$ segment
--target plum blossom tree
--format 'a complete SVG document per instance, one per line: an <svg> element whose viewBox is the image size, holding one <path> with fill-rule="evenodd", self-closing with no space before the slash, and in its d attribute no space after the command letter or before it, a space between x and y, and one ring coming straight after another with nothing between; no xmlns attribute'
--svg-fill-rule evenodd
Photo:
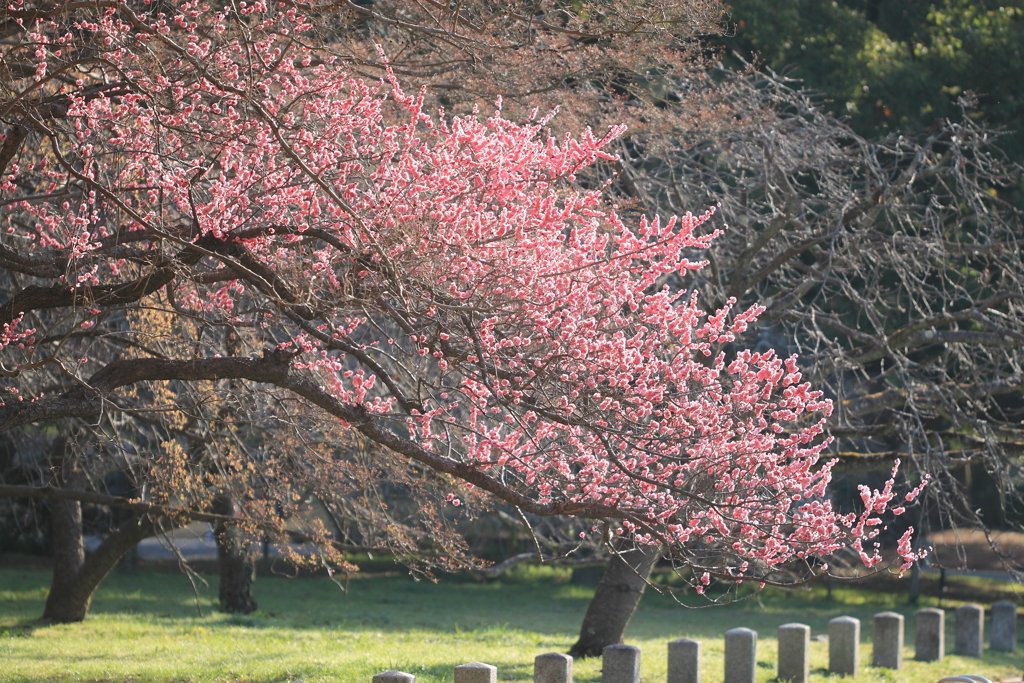
<svg viewBox="0 0 1024 683"><path fill-rule="evenodd" d="M491 116L427 114L424 95L405 93L391 70L381 84L350 76L332 52L309 39L310 19L293 4L135 4L110 1L40 9L15 2L5 12L25 30L4 59L23 66L5 93L0 260L11 294L1 307L5 396L0 409L0 432L73 419L102 443L118 442L115 415L160 422L161 447L131 455L151 476L152 496L181 511L210 505L210 490L234 486L251 518L272 525L314 485L330 500L330 483L351 476L328 436L344 433L379 450L372 476L386 479L392 461L455 508L501 501L524 513L588 520L578 533L657 546L688 570L699 593L713 580L785 581L778 568L852 547L869 567L883 562L872 542L887 513L900 515L921 489L897 493L896 471L882 490L862 489L863 512L839 515L824 495L833 464L821 461L831 403L804 381L795 359L726 348L755 321L762 308L701 310L696 297L662 287L662 276L702 269L699 255L721 231L708 228L714 212L626 223L598 189L583 190L571 183L588 166L615 158L603 149L624 129L554 138L536 112L521 124L503 117L500 100ZM256 449L260 423L291 428L295 441ZM220 444L204 462L193 437L199 423L219 425L203 446ZM916 558L908 530L898 545L904 568ZM316 539L330 553L330 537L322 528ZM68 618L84 618L87 599ZM215 398L233 409L210 410ZM426 521L445 527L442 514Z"/></svg>

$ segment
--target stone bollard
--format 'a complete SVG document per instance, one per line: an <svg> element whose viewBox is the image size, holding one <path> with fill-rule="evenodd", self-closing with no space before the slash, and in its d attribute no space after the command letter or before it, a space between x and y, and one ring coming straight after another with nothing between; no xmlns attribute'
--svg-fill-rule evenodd
<svg viewBox="0 0 1024 683"><path fill-rule="evenodd" d="M933 608L920 609L916 614L915 639L915 658L920 661L937 661L944 659L945 645L945 614L944 610Z"/></svg>
<svg viewBox="0 0 1024 683"><path fill-rule="evenodd" d="M668 642L668 666L667 683L700 683L701 679L700 672L700 642L689 639L679 639Z"/></svg>
<svg viewBox="0 0 1024 683"><path fill-rule="evenodd" d="M454 667L454 683L497 683L497 667L479 662L472 662Z"/></svg>
<svg viewBox="0 0 1024 683"><path fill-rule="evenodd" d="M832 619L829 623L829 672L845 675L856 676L859 670L859 662L860 620L849 616L843 616Z"/></svg>
<svg viewBox="0 0 1024 683"><path fill-rule="evenodd" d="M751 629L743 628L736 628L725 632L725 659L724 666L725 672L724 683L756 683L756 649L757 633Z"/></svg>
<svg viewBox="0 0 1024 683"><path fill-rule="evenodd" d="M904 617L900 614L893 612L884 612L875 614L873 622L873 666L898 670L902 668L903 658L904 632Z"/></svg>
<svg viewBox="0 0 1024 683"><path fill-rule="evenodd" d="M616 644L605 647L602 652L602 683L640 683L640 651L638 647L622 644Z"/></svg>
<svg viewBox="0 0 1024 683"><path fill-rule="evenodd" d="M567 655L559 653L548 653L540 655L535 658L534 673L534 683L573 683L573 658Z"/></svg>
<svg viewBox="0 0 1024 683"><path fill-rule="evenodd" d="M955 638L955 654L965 656L978 657L982 656L982 651L984 624L984 609L981 605L973 604L966 604L956 609Z"/></svg>
<svg viewBox="0 0 1024 683"><path fill-rule="evenodd" d="M411 674L395 670L391 670L376 674L372 678L372 683L415 683L415 676Z"/></svg>
<svg viewBox="0 0 1024 683"><path fill-rule="evenodd" d="M799 623L790 623L779 626L777 632L778 655L777 678L784 681L789 681L793 683L807 683L809 676L810 627Z"/></svg>
<svg viewBox="0 0 1024 683"><path fill-rule="evenodd" d="M991 608L992 616L990 640L990 646L992 650L1010 652L1014 651L1017 638L1016 634L1017 608L1013 602L1001 601L993 604Z"/></svg>

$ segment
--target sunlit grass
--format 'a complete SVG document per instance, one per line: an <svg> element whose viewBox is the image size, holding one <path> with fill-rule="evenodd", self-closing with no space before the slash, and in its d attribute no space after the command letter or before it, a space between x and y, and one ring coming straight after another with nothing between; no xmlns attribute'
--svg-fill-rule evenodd
<svg viewBox="0 0 1024 683"><path fill-rule="evenodd" d="M38 622L50 577L44 571L0 569L0 681L289 681L367 683L374 673L390 668L415 673L423 683L451 682L453 665L481 660L498 666L500 680L528 680L536 654L567 650L574 640L593 589L567 584L563 572L527 569L496 583L479 584L446 578L438 585L402 577L352 580L347 595L327 579L259 578L254 592L262 611L242 618L214 611L216 583L200 591L201 617L190 585L182 575L143 572L136 576L111 575L97 593L88 619L83 624L52 626ZM845 613L862 619L862 681L932 683L952 673L980 673L996 680L1019 673L1019 656L987 652L982 660L948 656L943 663L913 662L913 613L901 596L837 588L832 602L818 590L802 593L767 592L737 605L687 611L663 596L648 593L630 626L626 641L642 648L644 682L665 681L667 641L683 636L703 641L703 683L722 681L723 632L742 625L758 630L759 683L775 679L775 630L779 624L796 621L810 625L815 635L827 632L827 620ZM900 673L870 668L871 615L890 608L907 614L906 665ZM827 642L813 642L812 647L812 682L827 681ZM600 680L600 661L588 660L575 662L576 681L590 683ZM949 612L947 642L952 650L953 612Z"/></svg>

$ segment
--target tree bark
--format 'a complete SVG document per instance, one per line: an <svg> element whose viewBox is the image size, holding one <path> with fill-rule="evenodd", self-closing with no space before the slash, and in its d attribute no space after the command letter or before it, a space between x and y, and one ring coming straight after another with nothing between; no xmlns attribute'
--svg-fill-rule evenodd
<svg viewBox="0 0 1024 683"><path fill-rule="evenodd" d="M85 551L82 530L82 514L81 503L77 501L62 500L51 502L51 531L54 556L53 574L50 589L44 609L43 618L58 623L78 622L84 619L88 604L88 598L83 604L81 599L75 599L77 578L85 563Z"/></svg>
<svg viewBox="0 0 1024 683"><path fill-rule="evenodd" d="M646 588L647 580L660 553L659 546L646 546L622 551L612 557L590 603L582 624L579 638L568 653L574 657L600 656L604 647L621 642L627 626Z"/></svg>
<svg viewBox="0 0 1024 683"><path fill-rule="evenodd" d="M82 527L82 510L80 501L66 500L55 500L50 503L50 520L51 538L54 560L51 588L44 609L43 618L56 622L81 621L84 617L84 612L77 618L73 617L79 612L66 598L74 591L76 579L85 562L85 551ZM67 438L62 434L56 438L52 444L49 464L53 480L58 486L65 487L71 484L74 477L74 462L69 456Z"/></svg>
<svg viewBox="0 0 1024 683"><path fill-rule="evenodd" d="M67 506L77 508L77 546L82 552L77 556L70 552L73 546L69 541L63 555L55 553L54 579L44 609L43 618L56 623L71 623L83 621L87 614L93 593L107 575L118 563L121 558L141 541L155 534L159 523L169 523L165 519L158 522L147 516L130 518L115 531L107 536L94 552L85 557L81 531L81 509L78 501L53 501L52 506ZM82 557L75 570L70 570L76 557Z"/></svg>
<svg viewBox="0 0 1024 683"><path fill-rule="evenodd" d="M220 521L215 528L215 537L217 545L220 572L219 583L219 603L222 611L231 613L250 614L258 609L258 604L252 596L252 586L255 579L255 543L247 532ZM231 496L221 495L214 499L214 512L226 516L235 516L235 506Z"/></svg>
<svg viewBox="0 0 1024 683"><path fill-rule="evenodd" d="M82 526L82 501L68 498L51 498L50 505L54 566L51 587L44 607L43 618L55 623L79 623L86 617L94 591L119 560L142 540L154 534L161 523L169 524L166 518L137 514L128 518L105 538L93 553L86 555ZM67 437L60 436L54 442L50 459L50 466L54 482L59 489L75 488L85 480L69 453Z"/></svg>

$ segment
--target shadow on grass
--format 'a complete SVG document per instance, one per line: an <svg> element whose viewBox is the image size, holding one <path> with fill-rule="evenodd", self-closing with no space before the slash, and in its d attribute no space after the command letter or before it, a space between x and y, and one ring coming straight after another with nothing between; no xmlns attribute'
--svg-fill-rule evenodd
<svg viewBox="0 0 1024 683"><path fill-rule="evenodd" d="M358 631L374 630L389 634L414 630L466 635L520 631L567 639L575 637L594 588L540 580L478 583L443 578L438 584L402 576L352 580L346 592L328 579L316 578L259 577L253 589L261 611L251 615L230 615L216 611L216 577L208 577L208 585L197 584L199 603L186 576L145 569L133 575L112 573L97 591L90 611L91 615L139 615L154 621L189 621L204 613L207 627L261 629L271 627L314 630L334 629ZM778 625L795 621L809 625L815 634L825 633L830 619L845 614L862 620L862 642L870 642L870 622L876 612L895 609L907 616L906 631L912 634L916 609L932 605L928 600L909 608L904 595L840 588L833 589L833 599L827 599L823 588L806 591L764 591L736 604L708 609L685 609L669 596L648 592L629 627L630 639L669 639L681 636L718 639L728 629L742 626L757 630L763 638L774 638ZM45 570L0 568L0 630L28 634L48 625L35 617L41 614L50 577Z"/></svg>
<svg viewBox="0 0 1024 683"><path fill-rule="evenodd" d="M23 637L31 637L37 629L50 627L52 624L47 620L39 618L34 619L23 619L15 621L12 623L3 625L0 629L0 636L16 638Z"/></svg>
<svg viewBox="0 0 1024 683"><path fill-rule="evenodd" d="M498 627L552 634L564 632L564 622L582 618L593 589L550 583L518 584L511 588L498 582L483 584L445 581L435 584L403 577L352 580L346 592L329 579L260 577L253 587L261 611L250 615L229 615L216 611L216 579L197 585L199 603L186 576L144 570L133 575L111 574L95 593L89 615L141 615L158 620L192 619L201 613L214 620L210 625L255 628L274 626L302 629L347 628L394 632L423 629L445 632L470 632ZM0 569L0 629L27 629L48 625L34 617L41 615L50 578L48 572L35 569Z"/></svg>

